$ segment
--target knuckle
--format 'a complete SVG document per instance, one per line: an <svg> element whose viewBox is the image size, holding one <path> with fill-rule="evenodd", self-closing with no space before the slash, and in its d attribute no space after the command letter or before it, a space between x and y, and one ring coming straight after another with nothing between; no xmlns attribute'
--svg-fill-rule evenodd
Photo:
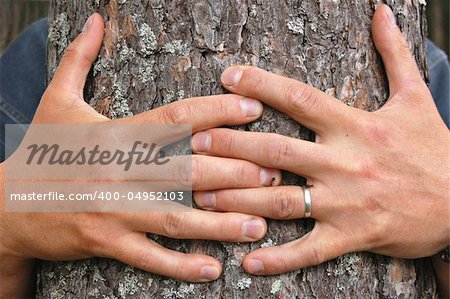
<svg viewBox="0 0 450 299"><path fill-rule="evenodd" d="M399 53L400 53L406 57L404 58L410 58L411 56L410 52L411 54L410 48L408 43L405 39L402 34L398 34L400 35L397 35L397 43L399 51Z"/></svg>
<svg viewBox="0 0 450 299"><path fill-rule="evenodd" d="M325 258L322 250L317 247L317 246L313 244L309 248L311 249L307 251L306 257L309 262L311 266L316 266L321 264L321 263L325 262Z"/></svg>
<svg viewBox="0 0 450 299"><path fill-rule="evenodd" d="M221 236L219 237L224 241L238 242L242 240L242 236L240 232L240 230L236 230L231 224L230 219L226 217L217 217L217 219L215 219L215 223L210 224L216 227L217 236Z"/></svg>
<svg viewBox="0 0 450 299"><path fill-rule="evenodd" d="M378 214L378 215L371 218L370 228L366 230L363 234L365 237L364 244L370 249L379 247L385 244L387 240L387 236L389 236L389 232L393 230L389 226L389 221L386 216L382 214Z"/></svg>
<svg viewBox="0 0 450 299"><path fill-rule="evenodd" d="M215 142L216 141L221 144L217 147L222 149L224 153L232 153L236 147L236 140L234 135L236 135L233 133L231 134L221 134L220 138L214 138Z"/></svg>
<svg viewBox="0 0 450 299"><path fill-rule="evenodd" d="M261 70L252 67L250 68L245 69L242 76L244 76L252 80L247 80L250 89L253 90L259 90L263 88L265 84L264 79L261 73Z"/></svg>
<svg viewBox="0 0 450 299"><path fill-rule="evenodd" d="M75 60L78 58L79 54L78 50L77 49L77 45L75 41L71 43L70 43L66 49L64 53L64 58L67 60Z"/></svg>
<svg viewBox="0 0 450 299"><path fill-rule="evenodd" d="M201 163L197 156L193 156L192 159L192 163L191 176L192 186L193 190L200 190L203 185L203 176Z"/></svg>
<svg viewBox="0 0 450 299"><path fill-rule="evenodd" d="M311 88L307 86L301 84L297 82L290 84L287 88L285 92L285 96L289 109L297 112L306 113L315 105L317 101L317 97Z"/></svg>
<svg viewBox="0 0 450 299"><path fill-rule="evenodd" d="M225 193L217 192L216 195L217 202L223 210L234 211L245 205L245 200L243 200L242 195L239 189L228 189ZM224 219L225 226L229 226L229 225Z"/></svg>
<svg viewBox="0 0 450 299"><path fill-rule="evenodd" d="M163 220L162 227L162 233L163 235L177 239L183 236L184 224L184 218L183 213L176 213L172 212L170 213L166 213Z"/></svg>
<svg viewBox="0 0 450 299"><path fill-rule="evenodd" d="M399 58L411 58L409 45L402 35L402 33L398 32L399 33L395 35L393 39L396 43L387 43L379 44L378 47L381 52L392 59L394 59L399 56L401 56Z"/></svg>
<svg viewBox="0 0 450 299"><path fill-rule="evenodd" d="M171 276L176 279L181 280L189 280L189 277L192 277L192 271L189 271L189 268L188 263L178 262L177 262L175 267L173 267L173 273L169 276Z"/></svg>
<svg viewBox="0 0 450 299"><path fill-rule="evenodd" d="M91 64L92 62L87 56L80 51L78 45L78 41L76 40L69 44L64 53L64 60L72 63L76 62L79 65L84 66L82 67L87 66Z"/></svg>
<svg viewBox="0 0 450 299"><path fill-rule="evenodd" d="M367 158L366 158L357 165L356 170L355 176L359 179L363 179L371 181L375 181L379 179L380 176L379 173L380 172L378 163L374 157L369 157Z"/></svg>
<svg viewBox="0 0 450 299"><path fill-rule="evenodd" d="M234 182L234 186L237 187L245 187L248 185L250 177L248 174L248 172L249 168L245 165L244 164L240 164L240 165L235 166L234 172L235 172L233 176Z"/></svg>
<svg viewBox="0 0 450 299"><path fill-rule="evenodd" d="M371 214L372 216L376 216L382 209L382 207L378 200L376 198L369 196L365 196L361 199L362 203L362 209L367 212Z"/></svg>
<svg viewBox="0 0 450 299"><path fill-rule="evenodd" d="M103 219L103 213L96 213L93 212L89 213L82 213L77 216L77 233L80 238L80 242L83 251L89 255L95 254L100 256L103 248L105 248L106 239L104 238L106 234L99 232L99 227L104 227L101 219Z"/></svg>
<svg viewBox="0 0 450 299"><path fill-rule="evenodd" d="M386 146L392 145L393 137L393 129L384 122L380 120L376 119L372 119L367 121L363 125L363 129L364 133L368 139L376 143Z"/></svg>
<svg viewBox="0 0 450 299"><path fill-rule="evenodd" d="M169 187L183 188L183 190L186 188L194 188L194 184L196 184L197 180L194 173L196 159L194 155L192 158L192 163L190 164L186 161L178 161L174 162L169 165L169 169L167 171L170 175L169 177L174 179L174 186L170 185Z"/></svg>
<svg viewBox="0 0 450 299"><path fill-rule="evenodd" d="M230 102L223 99L222 99L218 101L217 102L215 109L215 115L220 116L227 118L231 116L233 116L233 114L230 108L231 107Z"/></svg>
<svg viewBox="0 0 450 299"><path fill-rule="evenodd" d="M136 262L137 265L136 266L142 270L146 271L150 271L153 270L155 262L150 253L146 252L146 253L138 255L138 259Z"/></svg>
<svg viewBox="0 0 450 299"><path fill-rule="evenodd" d="M363 238L364 242L364 244L363 244L367 249L368 250L380 247L386 237L386 235L384 235L384 231L381 226L376 225L370 227L370 232L365 235L365 238Z"/></svg>
<svg viewBox="0 0 450 299"><path fill-rule="evenodd" d="M282 255L278 255L275 261L274 269L276 273L282 273L291 270L292 266L290 266L291 262L284 256Z"/></svg>
<svg viewBox="0 0 450 299"><path fill-rule="evenodd" d="M287 191L283 190L279 190L274 193L274 195L269 201L269 207L271 215L275 218L282 219L289 219L293 217L295 213L295 204L294 200L291 195Z"/></svg>
<svg viewBox="0 0 450 299"><path fill-rule="evenodd" d="M171 105L166 106L163 110L163 118L167 124L175 125L188 124L190 121L191 117L191 113L189 105L185 103L179 102L176 103Z"/></svg>
<svg viewBox="0 0 450 299"><path fill-rule="evenodd" d="M275 167L283 164L287 161L289 161L292 157L292 148L290 144L288 142L279 140L279 141L275 143L276 145L272 147L268 150L268 161Z"/></svg>
<svg viewBox="0 0 450 299"><path fill-rule="evenodd" d="M425 102L420 100L427 97L428 89L425 84L423 80L416 80L416 78L411 78L409 79L404 79L401 90L397 91L394 95L397 99L395 100L400 100L406 103L411 106L416 107L423 108L422 103Z"/></svg>

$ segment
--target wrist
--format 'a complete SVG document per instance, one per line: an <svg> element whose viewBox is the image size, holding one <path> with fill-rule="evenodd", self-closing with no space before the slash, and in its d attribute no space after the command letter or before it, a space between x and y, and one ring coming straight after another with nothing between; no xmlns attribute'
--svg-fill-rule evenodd
<svg viewBox="0 0 450 299"><path fill-rule="evenodd" d="M1 284L0 289L0 298L27 298L32 296L34 281L32 276L34 264L34 259L25 257L21 255L14 249L7 245L8 241L8 218L5 213L4 182L4 163L0 163L0 280Z"/></svg>
<svg viewBox="0 0 450 299"><path fill-rule="evenodd" d="M33 275L34 263L34 259L27 259L9 255L5 255L2 253L0 257L1 264L0 269L0 298L29 298L33 297L34 287L34 279Z"/></svg>

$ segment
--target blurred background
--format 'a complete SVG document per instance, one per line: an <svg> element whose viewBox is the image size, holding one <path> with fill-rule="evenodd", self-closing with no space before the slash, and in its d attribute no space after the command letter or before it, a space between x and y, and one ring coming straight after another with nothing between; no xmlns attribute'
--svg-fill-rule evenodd
<svg viewBox="0 0 450 299"><path fill-rule="evenodd" d="M36 20L46 16L48 7L48 0L0 0L0 53L17 37L24 28ZM445 50L448 56L449 50L449 0L427 0L427 13L429 28L429 36L440 48Z"/></svg>

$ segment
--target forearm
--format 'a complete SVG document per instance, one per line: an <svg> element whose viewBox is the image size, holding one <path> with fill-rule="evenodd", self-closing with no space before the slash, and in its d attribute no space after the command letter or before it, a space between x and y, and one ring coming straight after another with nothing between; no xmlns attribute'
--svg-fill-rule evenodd
<svg viewBox="0 0 450 299"><path fill-rule="evenodd" d="M13 250L6 245L6 234L5 229L8 225L5 213L4 190L4 164L0 164L0 298L30 298L33 294L33 273L34 259L26 259L17 255Z"/></svg>
<svg viewBox="0 0 450 299"><path fill-rule="evenodd" d="M34 281L33 276L34 260L27 260L6 254L5 255L2 249L1 256L0 279L0 298L32 298L34 291Z"/></svg>

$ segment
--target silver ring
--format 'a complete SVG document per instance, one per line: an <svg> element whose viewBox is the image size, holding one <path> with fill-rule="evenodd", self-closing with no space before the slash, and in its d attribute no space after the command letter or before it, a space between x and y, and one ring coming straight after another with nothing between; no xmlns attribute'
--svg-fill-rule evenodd
<svg viewBox="0 0 450 299"><path fill-rule="evenodd" d="M311 198L310 187L308 186L303 186L304 200L305 207L304 214L304 218L310 218L312 209L312 202Z"/></svg>

